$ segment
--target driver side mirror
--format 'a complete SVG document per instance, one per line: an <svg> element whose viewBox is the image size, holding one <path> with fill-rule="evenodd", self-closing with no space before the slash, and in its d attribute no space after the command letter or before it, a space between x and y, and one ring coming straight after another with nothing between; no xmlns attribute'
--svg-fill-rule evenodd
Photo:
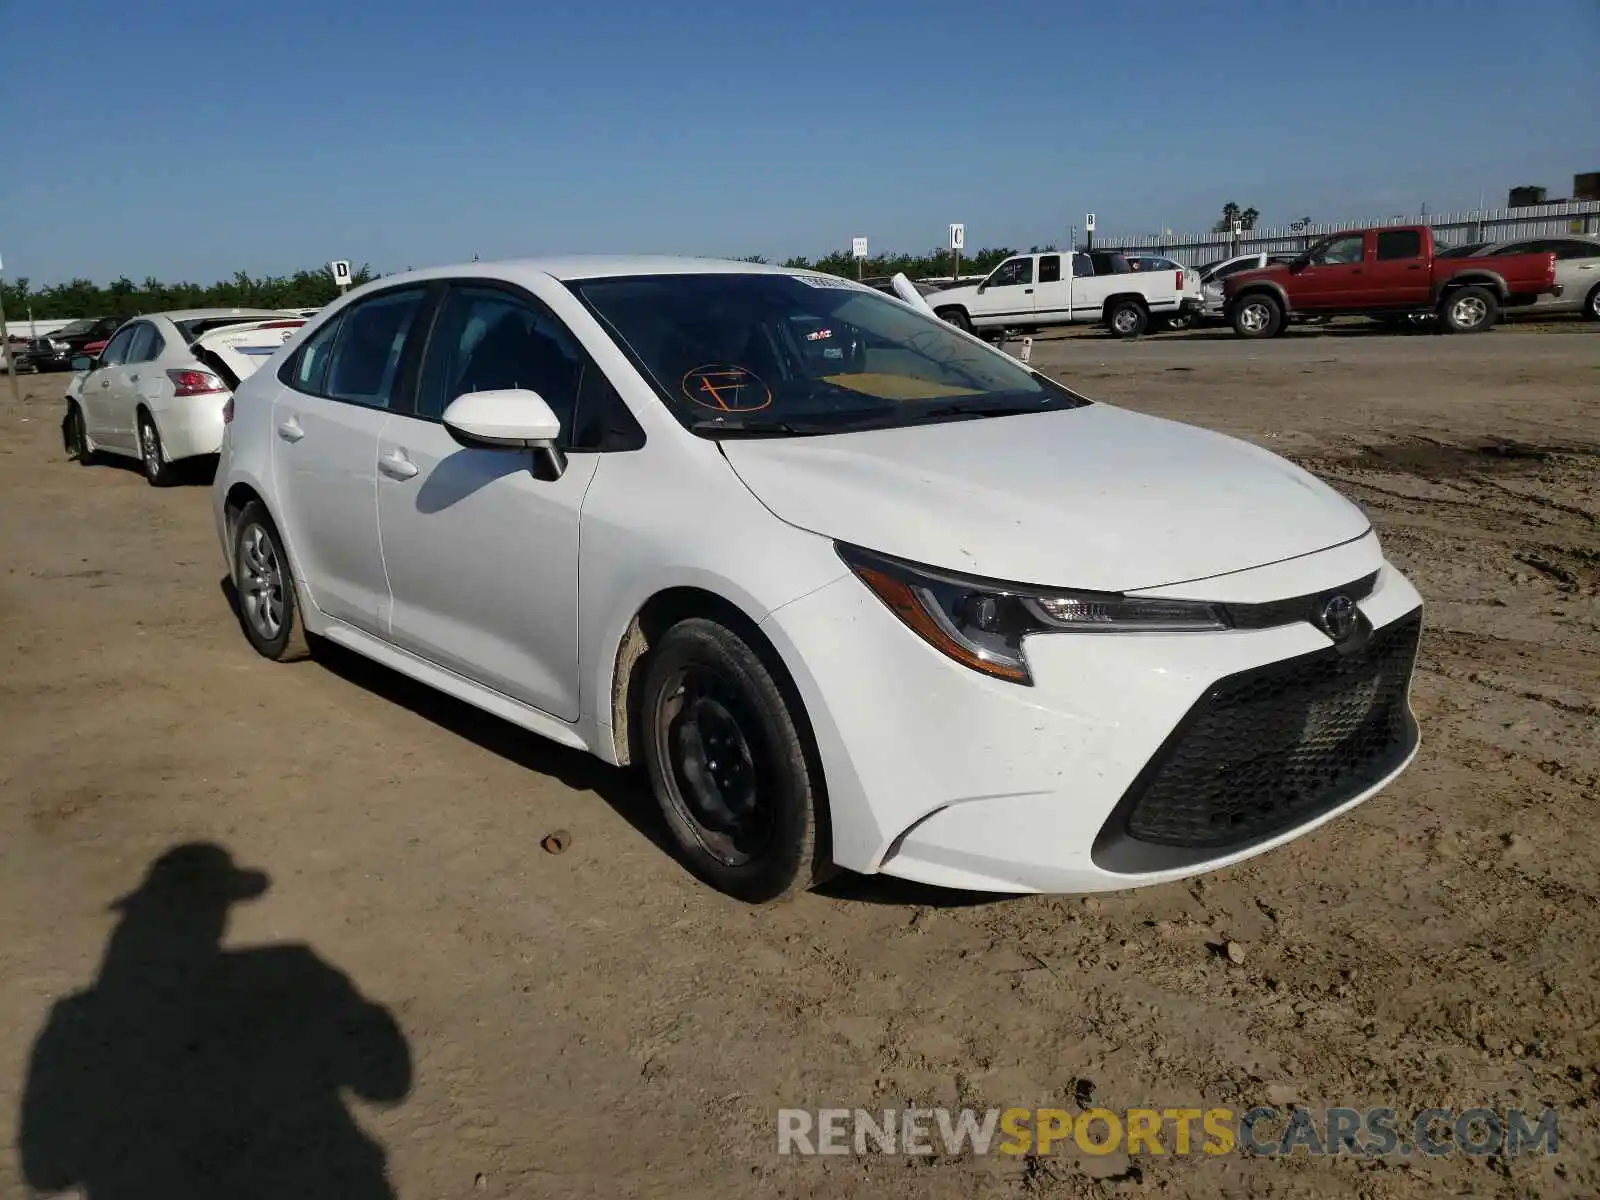
<svg viewBox="0 0 1600 1200"><path fill-rule="evenodd" d="M1310 254L1304 254L1293 259L1289 265L1291 272L1297 273L1307 268L1312 262Z"/></svg>
<svg viewBox="0 0 1600 1200"><path fill-rule="evenodd" d="M565 455L554 445L561 434L560 421L541 396L527 389L503 389L462 394L443 411L442 419L448 434L461 446L471 449L534 450L538 460L537 477L550 480L559 478L566 466Z"/></svg>
<svg viewBox="0 0 1600 1200"><path fill-rule="evenodd" d="M977 285L976 291L980 294L984 292L989 285L989 280L985 279Z"/></svg>
<svg viewBox="0 0 1600 1200"><path fill-rule="evenodd" d="M97 361L95 357L87 355L79 355L72 358L70 362L71 369L76 372L94 370Z"/></svg>

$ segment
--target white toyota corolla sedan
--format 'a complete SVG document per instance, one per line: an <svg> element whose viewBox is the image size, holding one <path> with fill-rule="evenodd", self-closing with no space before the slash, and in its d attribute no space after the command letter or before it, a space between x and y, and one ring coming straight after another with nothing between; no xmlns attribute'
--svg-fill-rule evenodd
<svg viewBox="0 0 1600 1200"><path fill-rule="evenodd" d="M902 301L840 278L758 265L689 259L606 258L477 263L382 278L328 306L236 391L215 479L215 511L248 640L268 659L297 658L317 634L535 733L617 764L642 764L685 859L704 880L746 900L767 900L810 885L834 866L973 890L1079 892L1153 884L1230 864L1301 835L1374 794L1408 765L1419 743L1408 695L1421 623L1421 597L1385 557L1364 513L1318 479L1264 450L1218 434L1092 402Z"/></svg>

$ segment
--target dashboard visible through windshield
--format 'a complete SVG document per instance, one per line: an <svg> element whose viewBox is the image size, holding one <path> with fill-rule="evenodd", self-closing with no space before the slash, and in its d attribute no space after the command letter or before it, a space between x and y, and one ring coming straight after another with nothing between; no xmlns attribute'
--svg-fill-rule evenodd
<svg viewBox="0 0 1600 1200"><path fill-rule="evenodd" d="M578 281L568 285L638 365L676 417L690 429L708 436L795 436L1078 407L1089 401L898 300L842 279L819 275L726 272L637 276Z"/></svg>

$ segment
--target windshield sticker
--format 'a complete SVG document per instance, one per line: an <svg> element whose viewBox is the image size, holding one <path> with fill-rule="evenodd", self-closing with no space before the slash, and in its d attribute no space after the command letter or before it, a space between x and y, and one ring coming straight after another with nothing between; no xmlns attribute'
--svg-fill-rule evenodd
<svg viewBox="0 0 1600 1200"><path fill-rule="evenodd" d="M726 413L740 413L758 411L772 405L772 391L762 379L744 367L728 364L708 364L689 371L682 379L681 390L686 398L703 407Z"/></svg>
<svg viewBox="0 0 1600 1200"><path fill-rule="evenodd" d="M835 276L823 275L797 274L791 278L815 288L856 291L873 291L864 285Z"/></svg>
<svg viewBox="0 0 1600 1200"><path fill-rule="evenodd" d="M825 377L824 382L865 395L884 400L906 401L927 400L980 395L985 394L979 389L956 387L904 375L865 372L837 374Z"/></svg>

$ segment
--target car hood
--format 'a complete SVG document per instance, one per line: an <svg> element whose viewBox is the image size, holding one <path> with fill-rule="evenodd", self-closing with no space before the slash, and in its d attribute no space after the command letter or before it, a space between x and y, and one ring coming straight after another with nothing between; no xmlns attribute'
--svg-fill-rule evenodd
<svg viewBox="0 0 1600 1200"><path fill-rule="evenodd" d="M1244 283L1259 280L1284 278L1292 273L1286 264L1271 264L1267 266L1236 272L1223 281L1227 288L1235 290Z"/></svg>
<svg viewBox="0 0 1600 1200"><path fill-rule="evenodd" d="M721 449L738 477L778 518L806 530L929 566L1011 582L1118 592L1187 582L1297 557L1357 538L1370 528L1364 513L1314 476L1257 446L1195 427L1097 404L1075 409L803 438L722 441Z"/></svg>

